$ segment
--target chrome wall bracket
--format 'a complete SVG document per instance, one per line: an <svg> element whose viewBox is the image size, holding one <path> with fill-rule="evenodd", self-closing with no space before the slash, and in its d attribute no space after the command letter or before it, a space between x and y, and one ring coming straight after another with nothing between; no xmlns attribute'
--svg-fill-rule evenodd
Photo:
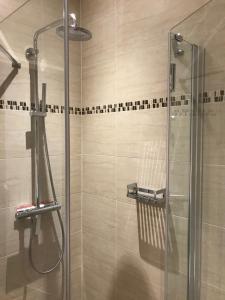
<svg viewBox="0 0 225 300"><path fill-rule="evenodd" d="M154 205L163 205L165 204L166 194L166 189L164 188L157 190L149 189L138 187L137 183L135 183L127 185L127 197L138 200L139 201Z"/></svg>
<svg viewBox="0 0 225 300"><path fill-rule="evenodd" d="M183 41L183 36L179 33L175 34L174 34L172 46L173 46L174 53L175 57L180 56L182 56L184 54L184 50L181 48L181 44Z"/></svg>

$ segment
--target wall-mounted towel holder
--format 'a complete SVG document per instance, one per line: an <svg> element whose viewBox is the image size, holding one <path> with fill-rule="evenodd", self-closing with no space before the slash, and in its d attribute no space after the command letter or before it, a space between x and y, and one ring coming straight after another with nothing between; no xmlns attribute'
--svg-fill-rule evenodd
<svg viewBox="0 0 225 300"><path fill-rule="evenodd" d="M137 183L133 183L128 185L127 186L127 197L140 201L151 204L156 205L163 205L165 204L166 194L166 189L164 188L157 190L149 189L138 187Z"/></svg>

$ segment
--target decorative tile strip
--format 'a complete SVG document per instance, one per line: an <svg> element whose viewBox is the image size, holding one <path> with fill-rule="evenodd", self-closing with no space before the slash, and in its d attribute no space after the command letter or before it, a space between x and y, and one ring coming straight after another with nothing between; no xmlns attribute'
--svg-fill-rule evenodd
<svg viewBox="0 0 225 300"><path fill-rule="evenodd" d="M152 109L156 108L167 107L167 98L158 98L160 99L156 99L146 100L148 99L143 100L124 102L120 102L118 103L101 105L90 107L83 107L82 110L82 115L98 114L109 113L117 112L130 111L135 111L147 109Z"/></svg>
<svg viewBox="0 0 225 300"><path fill-rule="evenodd" d="M75 115L85 115L100 114L117 112L130 111L137 111L150 109L163 108L167 107L168 103L168 98L167 97L163 98L156 98L150 99L136 100L111 104L107 104L94 106L90 107L69 107L69 113ZM33 105L29 107L26 102L22 102L7 100L0 100L0 110L4 109L24 111L35 111L36 109ZM199 95L204 103L210 103L214 102L216 103L221 102L225 102L225 91L223 90L204 92L203 95ZM170 101L170 107L179 106L184 106L190 104L191 94L187 94L185 95L177 95L171 96ZM46 112L59 114L63 114L65 110L63 106L51 104L46 104Z"/></svg>
<svg viewBox="0 0 225 300"><path fill-rule="evenodd" d="M2 100L1 98L0 103L0 110L8 110L27 111L36 111L36 109L34 105L31 105L31 108L26 102L22 102L7 100ZM46 103L45 111L49 113L54 113L63 114L64 112L64 106L57 105L51 104L53 105L47 104ZM70 107L69 110L70 114L81 115L81 109L78 107ZM40 105L40 109L42 110L42 108Z"/></svg>

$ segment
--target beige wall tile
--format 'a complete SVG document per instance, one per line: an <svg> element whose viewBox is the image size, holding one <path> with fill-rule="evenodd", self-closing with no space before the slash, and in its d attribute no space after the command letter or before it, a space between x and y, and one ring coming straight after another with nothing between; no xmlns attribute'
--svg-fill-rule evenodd
<svg viewBox="0 0 225 300"><path fill-rule="evenodd" d="M114 9L114 0L108 0L104 1L98 0L84 0L81 2L82 20L82 21L87 22L98 19L98 18L102 18L107 15L111 13Z"/></svg>
<svg viewBox="0 0 225 300"><path fill-rule="evenodd" d="M82 118L82 153L85 154L108 155L115 155L115 141L116 137L115 126L115 114L103 114L101 115L92 115L94 116L87 115Z"/></svg>
<svg viewBox="0 0 225 300"><path fill-rule="evenodd" d="M82 272L81 268L79 268L72 272L71 273L71 295L72 299L82 299L82 290L81 273Z"/></svg>
<svg viewBox="0 0 225 300"><path fill-rule="evenodd" d="M70 227L71 233L72 235L76 233L81 231L81 210L81 195L82 194L79 193L71 195L71 202L70 213L71 223L70 222L71 229Z"/></svg>
<svg viewBox="0 0 225 300"><path fill-rule="evenodd" d="M141 157L144 159L155 159L160 160L165 159L166 149L166 128L165 124L166 116L166 111L163 109L157 109L157 111L151 109L146 111L130 112L126 112L116 113L116 152L117 156L132 157Z"/></svg>
<svg viewBox="0 0 225 300"><path fill-rule="evenodd" d="M203 218L203 222L222 227L225 227L224 214L225 207L223 199L225 194L225 190L223 184L225 177L225 169L223 165L205 165L203 167L202 198L202 209L203 213L202 218Z"/></svg>
<svg viewBox="0 0 225 300"><path fill-rule="evenodd" d="M71 158L71 170L70 174L71 178L71 194L80 193L81 191L81 157L79 156L74 156L74 158ZM64 176L64 173L63 174Z"/></svg>
<svg viewBox="0 0 225 300"><path fill-rule="evenodd" d="M26 149L26 131L30 131L30 123L29 125L30 119L28 113L18 112L14 112L14 113L6 111L2 111L0 117L1 121L1 126L0 133L1 137L0 146L0 159L13 158L21 158L30 157L30 151Z"/></svg>
<svg viewBox="0 0 225 300"><path fill-rule="evenodd" d="M83 79L82 77L83 95L82 102L84 106L90 106L101 105L106 103L109 104L114 102L115 96L114 80L115 74L115 64L111 61L106 63L88 67L83 69Z"/></svg>
<svg viewBox="0 0 225 300"><path fill-rule="evenodd" d="M225 296L225 294L224 290L221 290L213 286L209 285L207 285L203 283L201 291L201 299L210 300L216 299L221 300L223 300Z"/></svg>
<svg viewBox="0 0 225 300"><path fill-rule="evenodd" d="M0 2L1 9L1 13L0 17L1 21L9 15L14 11L17 9L27 1L25 0L12 0L6 3L3 1Z"/></svg>
<svg viewBox="0 0 225 300"><path fill-rule="evenodd" d="M178 0L171 2L162 0L157 2L153 1L144 0L138 2L134 0L129 1L125 0L117 0L117 9L119 17L126 22L134 22L140 19L156 17L157 15L161 22L160 25L163 26L164 22L164 17L167 21L169 18L170 22L169 28L173 26L198 8L202 5L208 1L197 0L199 1L190 1L189 3L183 2L182 6Z"/></svg>
<svg viewBox="0 0 225 300"><path fill-rule="evenodd" d="M31 193L30 178L31 174L30 159L14 159L0 160L1 177L0 184L0 192L1 196L0 205L1 208L10 207L31 201Z"/></svg>
<svg viewBox="0 0 225 300"><path fill-rule="evenodd" d="M225 262L224 248L225 238L225 232L224 228L219 227L208 224L203 224L202 249L202 281L207 283L220 289L225 290L225 269L220 266L224 266Z"/></svg>
<svg viewBox="0 0 225 300"><path fill-rule="evenodd" d="M71 115L70 120L70 154L72 158L75 155L80 155L81 153L81 116L77 116Z"/></svg>
<svg viewBox="0 0 225 300"><path fill-rule="evenodd" d="M80 269L82 265L82 261L81 244L82 235L81 231L73 234L71 234L71 272L73 272Z"/></svg>
<svg viewBox="0 0 225 300"><path fill-rule="evenodd" d="M85 268L84 269L84 278L83 299L86 300L106 300L104 299L114 300L115 298L115 280L112 274L108 276L100 277L90 270Z"/></svg>
<svg viewBox="0 0 225 300"><path fill-rule="evenodd" d="M225 143L224 136L222 130L224 123L224 117L225 107L224 103L216 104L218 103L210 103L204 106L204 111L203 144L203 162L210 164L216 164L220 165L225 163L225 152L224 147Z"/></svg>
<svg viewBox="0 0 225 300"><path fill-rule="evenodd" d="M167 64L167 57L160 54L165 52L165 47L159 49L153 46L146 48L134 48L130 47L129 51L117 50L122 53L117 55L117 61L116 84L116 95L117 99L139 99L152 97L156 97L160 95L166 95L166 76L167 72L166 68ZM156 70L154 71L155 76L152 76L152 70ZM135 45L135 39L134 42Z"/></svg>
<svg viewBox="0 0 225 300"><path fill-rule="evenodd" d="M105 240L93 234L86 231L83 236L83 268L87 270L103 279L105 278L112 277L114 273L115 263L115 240L108 241L110 240ZM85 279L85 275L84 278L84 285L88 284L86 283Z"/></svg>
<svg viewBox="0 0 225 300"><path fill-rule="evenodd" d="M83 195L83 223L82 221L84 235L86 231L95 235L96 236L106 240L112 241L115 237L115 226L116 206L116 201L110 198L105 198L91 194L85 193Z"/></svg>
<svg viewBox="0 0 225 300"><path fill-rule="evenodd" d="M128 299L132 300L141 297L141 299L163 299L163 292L160 287L163 281L163 271L162 271L147 263L139 257L132 254L121 248L117 248L117 263L116 276L117 280L116 291L116 299Z"/></svg>
<svg viewBox="0 0 225 300"><path fill-rule="evenodd" d="M84 155L83 160L83 192L89 193L103 197L106 197L111 199L115 199L115 158L110 156L104 156Z"/></svg>
<svg viewBox="0 0 225 300"><path fill-rule="evenodd" d="M104 15L104 17L93 22L88 20L81 23L86 27L93 33L93 38L82 46L82 106L92 106L115 102L115 69L116 71L115 62L115 25L113 12L108 16Z"/></svg>

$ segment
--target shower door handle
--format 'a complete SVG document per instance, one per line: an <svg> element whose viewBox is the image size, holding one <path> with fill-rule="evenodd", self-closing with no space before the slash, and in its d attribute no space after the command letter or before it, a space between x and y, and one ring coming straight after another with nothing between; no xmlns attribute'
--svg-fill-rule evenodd
<svg viewBox="0 0 225 300"><path fill-rule="evenodd" d="M176 65L175 63L171 63L170 66L170 92L171 92L175 91L176 75Z"/></svg>
<svg viewBox="0 0 225 300"><path fill-rule="evenodd" d="M42 83L42 112L44 112L45 114L46 110L46 92L47 84L46 83Z"/></svg>

